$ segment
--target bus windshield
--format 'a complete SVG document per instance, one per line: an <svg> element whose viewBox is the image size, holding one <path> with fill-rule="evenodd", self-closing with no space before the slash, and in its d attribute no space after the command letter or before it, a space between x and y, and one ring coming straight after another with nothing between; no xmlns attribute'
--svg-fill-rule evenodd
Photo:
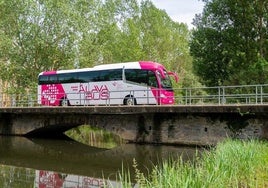
<svg viewBox="0 0 268 188"><path fill-rule="evenodd" d="M171 80L169 76L165 70L164 72L164 76L166 77L161 76L160 72L157 71L157 74L161 84L161 88L168 89L172 89L172 85Z"/></svg>

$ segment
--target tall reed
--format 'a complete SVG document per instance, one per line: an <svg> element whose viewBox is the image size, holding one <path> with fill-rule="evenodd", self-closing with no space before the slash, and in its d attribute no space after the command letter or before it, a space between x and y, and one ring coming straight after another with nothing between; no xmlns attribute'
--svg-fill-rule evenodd
<svg viewBox="0 0 268 188"><path fill-rule="evenodd" d="M218 187L216 188L237 187L247 188L258 187L268 187L268 143L263 141L253 140L248 141L230 140L226 140L215 147L203 152L201 157L196 156L195 162L184 162L180 157L176 160L170 160L155 166L150 175L146 177L137 169L135 169L136 186L140 188L143 187L172 188L176 187L189 188L211 188ZM138 168L136 164L134 162L134 168Z"/></svg>

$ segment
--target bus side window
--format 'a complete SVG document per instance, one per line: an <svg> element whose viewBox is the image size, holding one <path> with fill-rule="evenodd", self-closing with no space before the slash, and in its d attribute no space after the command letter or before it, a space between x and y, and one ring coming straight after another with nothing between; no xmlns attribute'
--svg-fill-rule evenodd
<svg viewBox="0 0 268 188"><path fill-rule="evenodd" d="M138 70L137 73L138 71L137 77L138 83L145 85L148 85L148 71L146 70Z"/></svg>
<svg viewBox="0 0 268 188"><path fill-rule="evenodd" d="M101 80L100 77L100 72L102 71L90 71L89 77L89 81L92 82L97 82Z"/></svg>
<svg viewBox="0 0 268 188"><path fill-rule="evenodd" d="M58 80L58 76L56 75L49 75L49 78L48 83L51 84L58 84L59 82Z"/></svg>
<svg viewBox="0 0 268 188"><path fill-rule="evenodd" d="M75 73L71 73L69 74L59 74L58 77L59 83L73 83L78 81L77 76L77 74Z"/></svg>
<svg viewBox="0 0 268 188"><path fill-rule="evenodd" d="M132 82L139 84L143 84L147 85L147 71L136 69L126 69L125 72L126 80Z"/></svg>
<svg viewBox="0 0 268 188"><path fill-rule="evenodd" d="M39 85L46 84L48 83L48 79L49 77L45 75L40 75L38 79L38 83Z"/></svg>
<svg viewBox="0 0 268 188"><path fill-rule="evenodd" d="M154 72L152 71L145 70L133 69L126 69L125 72L126 80L128 81L137 83L143 85L154 87L158 87L157 80L157 79Z"/></svg>
<svg viewBox="0 0 268 188"><path fill-rule="evenodd" d="M95 81L109 81L109 70L101 70L103 71L99 71L99 73L98 77L95 78Z"/></svg>
<svg viewBox="0 0 268 188"><path fill-rule="evenodd" d="M122 80L122 69L114 69L116 70L111 70L110 72L110 76L109 74L110 81L117 80Z"/></svg>
<svg viewBox="0 0 268 188"><path fill-rule="evenodd" d="M136 74L135 70L131 69L126 69L125 72L125 76L127 81L136 82L137 82L136 77L137 77Z"/></svg>
<svg viewBox="0 0 268 188"><path fill-rule="evenodd" d="M148 71L148 86L155 87L157 88L158 87L157 80L157 79L154 72L150 71Z"/></svg>

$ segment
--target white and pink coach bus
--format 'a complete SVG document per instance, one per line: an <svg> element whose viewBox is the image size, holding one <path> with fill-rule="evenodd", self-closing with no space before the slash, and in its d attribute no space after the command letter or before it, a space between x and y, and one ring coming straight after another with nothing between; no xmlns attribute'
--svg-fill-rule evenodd
<svg viewBox="0 0 268 188"><path fill-rule="evenodd" d="M175 104L174 93L169 75L172 75L178 82L178 76L172 72L167 72L164 66L155 62L143 61L141 62L134 62L110 64L99 65L92 68L52 71L46 71L39 74L38 81L38 100L39 104L53 106L85 105L123 105L150 104Z"/></svg>

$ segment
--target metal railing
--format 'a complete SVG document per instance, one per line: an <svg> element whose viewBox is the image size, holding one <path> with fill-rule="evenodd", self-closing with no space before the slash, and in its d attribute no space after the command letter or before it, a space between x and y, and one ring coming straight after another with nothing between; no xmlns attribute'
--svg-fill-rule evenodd
<svg viewBox="0 0 268 188"><path fill-rule="evenodd" d="M174 88L175 98L175 105L214 105L243 104L268 104L268 84L261 85L249 85L231 86L209 87L182 88ZM21 94L12 94L2 93L0 96L0 107L29 107L40 106L40 100L39 102L37 94L29 94L25 93ZM153 99L155 100L154 96L149 97L149 90L128 90L130 91L112 91L107 95L112 96L112 93L116 92L117 93L124 92L124 96L128 92L130 96L134 96L135 100L139 101L141 99L149 101L145 104L149 104ZM102 105L106 105L108 106L112 104L111 101L117 100L122 102L125 99L121 97L110 97L103 101ZM86 99L85 94L80 94L80 101L78 105L96 105L90 102L90 100ZM146 93L145 96L138 94L140 92ZM73 94L77 95L77 93L70 93L71 95Z"/></svg>
<svg viewBox="0 0 268 188"><path fill-rule="evenodd" d="M0 95L0 107L28 107L39 106L37 99L37 98L36 94L13 94L3 93L1 94Z"/></svg>
<svg viewBox="0 0 268 188"><path fill-rule="evenodd" d="M176 97L177 104L186 105L207 105L214 104L212 105L239 104L263 104L268 103L268 84L264 84L262 85L251 85L229 86L211 87L207 87L189 88L175 89Z"/></svg>

